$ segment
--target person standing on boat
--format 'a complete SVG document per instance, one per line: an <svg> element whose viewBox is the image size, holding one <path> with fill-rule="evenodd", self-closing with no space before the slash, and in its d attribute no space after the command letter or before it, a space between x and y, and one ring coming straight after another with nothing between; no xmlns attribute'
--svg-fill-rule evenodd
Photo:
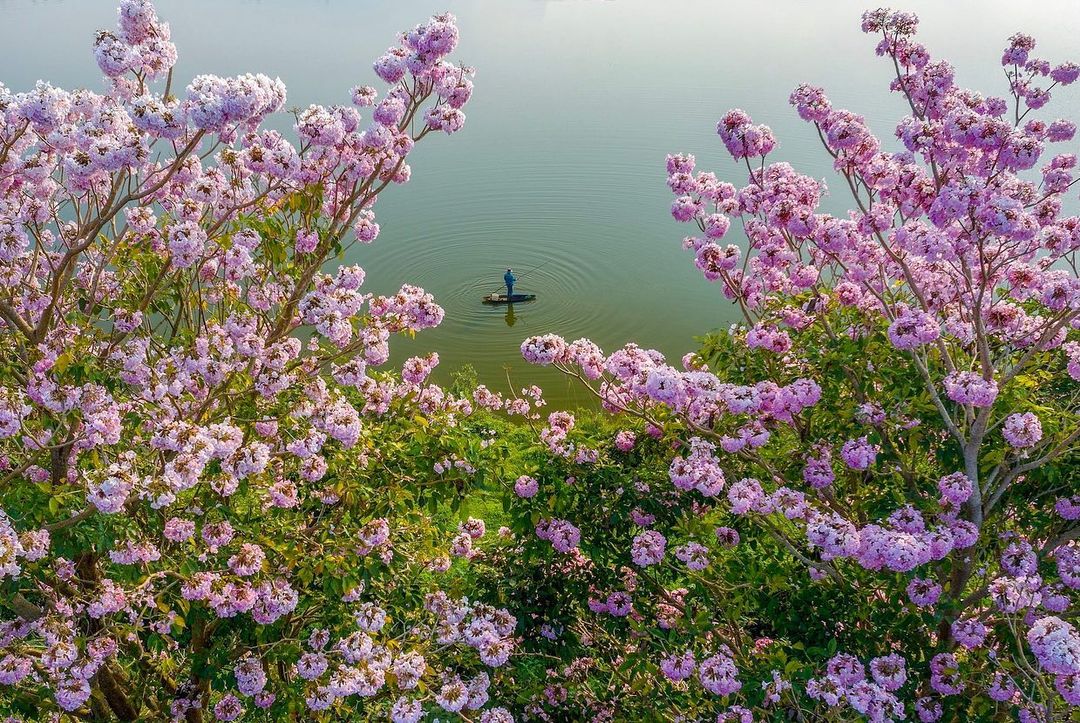
<svg viewBox="0 0 1080 723"><path fill-rule="evenodd" d="M513 274L511 269L509 267L504 275L504 279L507 289L507 300L510 301L513 297L513 286L517 279Z"/></svg>

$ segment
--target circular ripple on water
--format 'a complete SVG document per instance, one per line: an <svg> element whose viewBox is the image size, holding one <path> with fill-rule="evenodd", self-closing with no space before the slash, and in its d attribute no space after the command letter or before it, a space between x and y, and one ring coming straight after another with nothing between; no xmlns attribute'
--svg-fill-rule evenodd
<svg viewBox="0 0 1080 723"><path fill-rule="evenodd" d="M658 317L657 310L672 292L650 276L671 259L680 273L688 265L669 226L646 228L619 212L628 205L654 204L656 199L633 186L631 168L595 168L591 174L568 172L566 166L534 162L527 166L498 168L471 177L485 179L484 183L435 175L429 180L448 189L419 210L393 196L379 202L378 215L385 229L375 245L352 248L346 261L361 264L368 272L367 291L392 294L402 282L419 285L431 292L446 311L444 323L413 338L392 340L393 365L410 355L437 350L442 360L436 378L445 382L448 372L468 363L478 370L481 382L504 389L507 367L517 384L538 383L564 399L580 395L552 370L528 366L520 357L520 343L528 336L553 332L572 340L587 335L609 351L633 339L646 341L657 327L671 337L672 320ZM537 294L537 300L508 306L482 304L483 295L503 289L502 276L508 264L519 278L516 290ZM662 197L657 217L665 219L667 196ZM468 200L468 209L461 207L463 194ZM677 352L686 351L680 339Z"/></svg>

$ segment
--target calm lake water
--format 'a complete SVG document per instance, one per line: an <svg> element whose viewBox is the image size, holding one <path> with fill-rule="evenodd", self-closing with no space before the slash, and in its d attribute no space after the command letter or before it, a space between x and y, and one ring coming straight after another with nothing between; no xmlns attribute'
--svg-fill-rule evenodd
<svg viewBox="0 0 1080 723"><path fill-rule="evenodd" d="M406 281L431 290L448 313L442 327L396 343L395 360L434 349L442 355L441 376L468 362L493 389L539 382L558 406L584 402L584 394L554 373L524 365L517 348L525 336L548 332L591 337L607 350L632 340L676 357L694 348L693 336L731 323L735 315L717 288L703 279L679 245L686 228L671 220L663 166L666 152L694 152L701 166L739 184L744 179L713 132L721 113L737 105L773 127L782 142L774 157L831 180L823 149L786 103L790 90L801 81L823 85L837 104L863 113L881 136L889 137L905 106L888 92L889 66L872 52L875 41L859 32L860 13L879 2L765 0L753 3L691 0L158 0L158 15L170 22L181 57L177 69L180 88L196 73L263 72L281 77L289 87L289 105L346 103L351 85L376 81L370 63L403 30L446 8L457 14L463 37L455 58L479 69L465 129L453 137L430 137L412 155L413 181L385 192L376 209L383 234L348 260L365 266L372 292L390 292ZM1018 29L1036 36L1040 58L1080 60L1080 10L1074 0L1041 0L1030 3L920 0L896 5L920 14L923 40L934 56L952 60L961 83L992 95L1006 92L998 61L1006 38ZM67 88L101 86L90 48L94 29L113 26L114 0L0 0L0 82L22 91L40 77ZM508 309L480 305L480 296L498 288L507 265L522 273L518 288L539 294L538 301ZM1048 115L1080 117L1080 86L1059 91ZM846 208L839 186L831 210Z"/></svg>

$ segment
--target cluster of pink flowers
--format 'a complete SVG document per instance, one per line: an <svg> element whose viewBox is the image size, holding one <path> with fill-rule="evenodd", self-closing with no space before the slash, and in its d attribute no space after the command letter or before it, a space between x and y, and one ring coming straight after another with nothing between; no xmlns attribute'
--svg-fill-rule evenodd
<svg viewBox="0 0 1080 723"><path fill-rule="evenodd" d="M581 539L581 534L579 529L567 520L557 519L546 519L536 525L536 535L541 539L549 541L554 549L559 553L567 554L576 549Z"/></svg>
<svg viewBox="0 0 1080 723"><path fill-rule="evenodd" d="M1011 446L1020 449L1032 447L1041 440L1043 433L1041 423L1035 414L1029 412L1027 413L1009 415L1002 424L1002 435Z"/></svg>
<svg viewBox="0 0 1080 723"><path fill-rule="evenodd" d="M128 0L121 3L118 13L117 33L101 31L94 42L94 54L98 64L104 74L111 79L118 79L129 73L133 73L138 77L153 79L159 78L176 63L176 47L170 40L170 29L168 24L160 21L152 4L144 0Z"/></svg>
<svg viewBox="0 0 1080 723"><path fill-rule="evenodd" d="M755 157L764 157L775 148L777 142L771 130L765 125L754 125L749 115L740 109L730 111L723 116L717 124L717 132L729 153L736 159L741 159Z"/></svg>
<svg viewBox="0 0 1080 723"><path fill-rule="evenodd" d="M412 357L408 359L403 363L401 376L403 381L412 384L419 385L423 383L439 363L439 355L433 352L425 357Z"/></svg>
<svg viewBox="0 0 1080 723"><path fill-rule="evenodd" d="M547 424L541 432L540 437L551 453L565 458L572 459L579 463L588 463L596 461L599 453L595 450L579 446L567 440L575 425L575 417L570 413L563 411L549 413ZM542 406L544 402L538 390L532 405L537 407Z"/></svg>
<svg viewBox="0 0 1080 723"><path fill-rule="evenodd" d="M878 451L876 447L868 442L866 436L845 442L841 449L841 457L849 468L859 471L866 470L874 463Z"/></svg>
<svg viewBox="0 0 1080 723"><path fill-rule="evenodd" d="M966 502L970 497L973 491L972 481L963 472L955 472L940 478L938 482L938 488L941 494L940 504L959 506Z"/></svg>
<svg viewBox="0 0 1080 723"><path fill-rule="evenodd" d="M903 307L888 328L888 335L890 340L897 349L909 350L934 342L940 335L940 326L933 316L920 310L913 310Z"/></svg>
<svg viewBox="0 0 1080 723"><path fill-rule="evenodd" d="M674 457L669 469L669 475L673 485L680 490L696 490L706 497L713 497L721 492L725 484L725 477L715 454L716 446L707 441L696 437L690 440L690 454L685 457Z"/></svg>
<svg viewBox="0 0 1080 723"><path fill-rule="evenodd" d="M738 670L729 655L723 652L709 656L697 663L693 651L687 650L683 653L667 656L661 660L660 668L665 677L675 683L689 679L697 671L699 681L704 689L718 696L729 695L741 689L741 684L738 680ZM726 720L723 712L717 720Z"/></svg>
<svg viewBox="0 0 1080 723"><path fill-rule="evenodd" d="M668 656L662 659L660 663L661 672L670 680L674 682L679 682L688 679L692 675L696 668L696 663L693 651L687 650L680 655L676 654Z"/></svg>
<svg viewBox="0 0 1080 723"><path fill-rule="evenodd" d="M544 365L551 364L568 373L577 373L586 379L603 381L598 391L605 409L615 412L625 411L629 406L661 406L687 416L695 425L713 427L723 416L741 417L743 422L721 441L726 452L735 452L747 446L759 447L767 442L769 434L764 425L769 422L791 423L796 416L821 400L821 389L814 380L802 378L782 387L770 381L751 385L736 385L723 382L712 372L696 369L680 371L668 365L660 353L630 344L605 358L591 342L584 340L569 343L555 335L528 338L522 345L523 357L530 362Z"/></svg>
<svg viewBox="0 0 1080 723"><path fill-rule="evenodd" d="M645 567L658 564L663 560L667 543L666 539L660 532L653 530L648 530L635 536L631 548L631 557L634 563L641 567Z"/></svg>
<svg viewBox="0 0 1080 723"><path fill-rule="evenodd" d="M614 444L617 450L621 452L630 452L634 447L636 443L636 436L631 430L620 430L615 437Z"/></svg>
<svg viewBox="0 0 1080 723"><path fill-rule="evenodd" d="M742 685L738 678L739 671L734 661L729 655L722 653L717 653L700 661L697 668L698 678L703 688L716 696L726 696L734 693L741 689Z"/></svg>
<svg viewBox="0 0 1080 723"><path fill-rule="evenodd" d="M836 479L835 473L832 467L832 452L828 446L822 445L815 449L813 453L806 458L806 462L803 472L803 479L813 487L819 489L827 487Z"/></svg>
<svg viewBox="0 0 1080 723"><path fill-rule="evenodd" d="M526 475L521 475L515 482L514 487L514 491L517 496L521 498L527 499L535 496L539 489L538 481L533 477Z"/></svg>
<svg viewBox="0 0 1080 723"><path fill-rule="evenodd" d="M182 595L185 600L204 602L218 617L227 618L242 614L250 614L253 620L261 624L269 624L294 610L298 601L298 595L285 579L273 578L254 584L245 580L231 580L227 577L214 572L200 572L193 575L182 587Z"/></svg>
<svg viewBox="0 0 1080 723"><path fill-rule="evenodd" d="M387 687L390 673L398 691L416 690L433 663L414 646L433 636L441 646L463 645L476 649L485 665L501 666L512 651L513 641L507 638L517 622L506 611L451 598L441 592L427 596L424 608L435 617L434 627L424 623L409 631L408 644L390 649L373 638L386 623L386 612L370 602L359 603L354 612L357 630L333 643L327 630L317 629L309 636L308 647L295 664L295 674L308 685L307 706L313 711L326 710L337 700L353 696L371 697ZM490 676L481 672L466 683L447 668L436 702L443 710L454 712L464 709L479 710L489 701ZM390 719L418 721L423 715L422 699L401 696L394 702ZM262 690L266 680L258 673L237 668L238 690L248 696L253 689Z"/></svg>
<svg viewBox="0 0 1080 723"><path fill-rule="evenodd" d="M708 549L704 546L695 542L690 542L675 549L674 553L676 558L685 563L688 569L692 571L700 571L708 567L710 560L708 556Z"/></svg>
<svg viewBox="0 0 1080 723"><path fill-rule="evenodd" d="M517 620L504 609L497 609L481 603L471 603L466 599L453 600L441 591L429 595L425 601L425 608L436 616L436 640L443 645L461 642L477 650L481 662L491 667L499 667L505 664L514 650L516 643L512 635L517 625Z"/></svg>
<svg viewBox="0 0 1080 723"><path fill-rule="evenodd" d="M894 695L907 681L906 660L898 654L892 654L870 660L870 678L866 674L866 667L854 656L842 653L836 655L828 661L825 676L808 681L806 691L808 696L823 703L831 709L842 709L846 705L872 722L901 719L905 717L904 704Z"/></svg>
<svg viewBox="0 0 1080 723"><path fill-rule="evenodd" d="M982 408L992 406L998 394L998 386L993 379L988 380L974 372L954 372L944 379L944 387L948 398L959 404Z"/></svg>
<svg viewBox="0 0 1080 723"><path fill-rule="evenodd" d="M1080 673L1080 635L1070 623L1053 616L1046 616L1035 621L1027 633L1027 640L1040 666L1052 674L1063 676L1074 676Z"/></svg>
<svg viewBox="0 0 1080 723"><path fill-rule="evenodd" d="M18 576L21 570L18 560L25 556L25 551L21 543L19 536L12 525L9 517L0 509L0 579Z"/></svg>

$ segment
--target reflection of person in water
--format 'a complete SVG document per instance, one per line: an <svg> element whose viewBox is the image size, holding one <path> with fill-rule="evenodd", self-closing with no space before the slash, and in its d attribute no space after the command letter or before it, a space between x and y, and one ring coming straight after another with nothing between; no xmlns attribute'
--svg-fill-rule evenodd
<svg viewBox="0 0 1080 723"><path fill-rule="evenodd" d="M507 326L512 327L516 324L516 318L514 312L514 305L511 303L506 306L506 313L504 319Z"/></svg>

